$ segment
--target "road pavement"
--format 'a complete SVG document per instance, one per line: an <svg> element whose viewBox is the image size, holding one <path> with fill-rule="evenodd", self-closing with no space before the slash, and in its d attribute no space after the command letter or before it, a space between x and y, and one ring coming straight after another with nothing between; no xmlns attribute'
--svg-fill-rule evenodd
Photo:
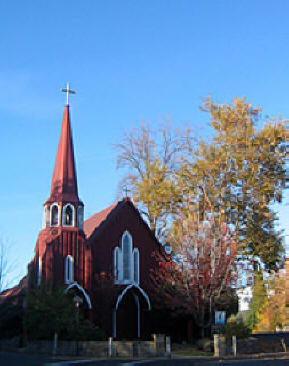
<svg viewBox="0 0 289 366"><path fill-rule="evenodd" d="M20 353L12 353L0 352L0 366L83 366L81 365L88 366L218 366L222 365L227 366L238 366L242 365L247 366L289 366L289 354L281 356L277 359L271 356L269 357L264 356L262 359L248 359L222 360L192 357L165 359L137 360L125 360L121 359L105 360L80 360L72 359L74 360L55 358L45 356Z"/></svg>

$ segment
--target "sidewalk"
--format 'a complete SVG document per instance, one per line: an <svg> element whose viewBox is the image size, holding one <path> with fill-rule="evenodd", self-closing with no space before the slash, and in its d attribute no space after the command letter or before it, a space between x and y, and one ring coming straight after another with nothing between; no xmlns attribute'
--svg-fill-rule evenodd
<svg viewBox="0 0 289 366"><path fill-rule="evenodd" d="M239 354L235 357L232 355L227 355L222 357L208 356L181 356L172 354L171 359L188 359L198 361L202 361L206 362L213 361L237 360L254 359L289 359L289 352L279 352L277 353L269 353L247 354Z"/></svg>

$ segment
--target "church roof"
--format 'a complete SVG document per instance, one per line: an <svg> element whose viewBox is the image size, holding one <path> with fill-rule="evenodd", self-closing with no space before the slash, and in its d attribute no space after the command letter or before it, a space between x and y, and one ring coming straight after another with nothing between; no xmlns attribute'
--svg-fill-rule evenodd
<svg viewBox="0 0 289 366"><path fill-rule="evenodd" d="M149 232L152 237L157 243L161 245L156 237L149 227L147 223L144 221L139 212L132 202L128 196L121 201L118 202L95 214L86 220L84 221L83 230L85 234L87 239L89 239L93 236L99 232L99 230L109 223L110 219L115 216L124 205L129 205L141 219L141 221Z"/></svg>
<svg viewBox="0 0 289 366"><path fill-rule="evenodd" d="M87 238L93 233L96 228L100 226L102 222L104 222L112 211L118 206L119 202L116 203L101 211L95 214L88 219L84 221L84 225L83 229L85 233Z"/></svg>
<svg viewBox="0 0 289 366"><path fill-rule="evenodd" d="M25 288L27 288L28 284L28 280L27 276L24 276L17 285L12 288L5 290L1 293L0 294L0 304L1 304L6 301L8 301L15 298L22 293Z"/></svg>
<svg viewBox="0 0 289 366"><path fill-rule="evenodd" d="M101 228L109 222L111 217L113 217L123 206L128 204L134 209L137 214L141 217L139 212L132 202L129 197L127 197L122 200L95 214L86 220L84 222L83 230L86 235L86 238L89 238ZM151 231L146 223L142 220L149 230L151 233Z"/></svg>
<svg viewBox="0 0 289 366"><path fill-rule="evenodd" d="M73 143L71 129L70 124L69 109L69 105L66 105L64 110L63 117L61 133L58 148L55 164L51 187L51 191L50 196L47 202L79 202L78 194L77 181L76 171L75 164Z"/></svg>

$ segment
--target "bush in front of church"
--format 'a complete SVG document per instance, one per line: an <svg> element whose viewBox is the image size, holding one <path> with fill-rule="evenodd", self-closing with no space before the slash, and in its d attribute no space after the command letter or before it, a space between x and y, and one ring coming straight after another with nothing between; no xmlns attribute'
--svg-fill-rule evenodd
<svg viewBox="0 0 289 366"><path fill-rule="evenodd" d="M71 294L66 294L63 287L54 289L44 288L36 288L28 292L25 300L24 325L28 340L52 340L56 332L59 340L100 340L104 339L104 333L98 328L93 326L84 316L84 310L76 308Z"/></svg>

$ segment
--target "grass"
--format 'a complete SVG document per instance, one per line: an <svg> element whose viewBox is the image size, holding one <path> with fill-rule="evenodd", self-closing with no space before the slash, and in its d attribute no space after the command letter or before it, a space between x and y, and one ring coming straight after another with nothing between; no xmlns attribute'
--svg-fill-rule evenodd
<svg viewBox="0 0 289 366"><path fill-rule="evenodd" d="M172 353L179 356L213 356L213 353L211 352L207 352L197 349L196 345L190 344L183 344L173 343L172 346Z"/></svg>

